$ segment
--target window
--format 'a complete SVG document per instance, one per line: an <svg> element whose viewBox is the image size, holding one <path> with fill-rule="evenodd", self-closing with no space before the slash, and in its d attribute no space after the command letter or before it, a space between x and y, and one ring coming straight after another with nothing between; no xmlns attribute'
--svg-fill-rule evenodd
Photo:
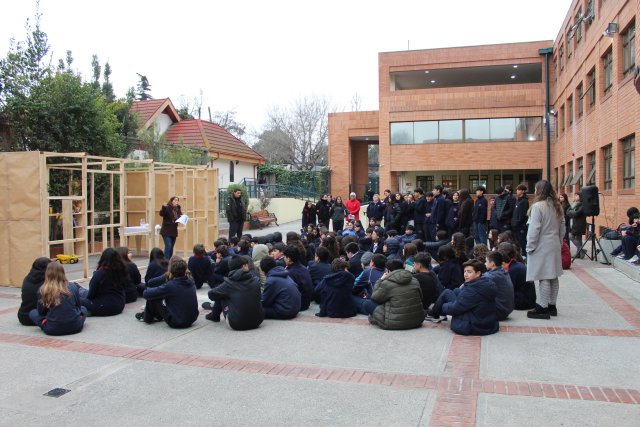
<svg viewBox="0 0 640 427"><path fill-rule="evenodd" d="M445 121L439 121L439 138L441 142L463 142L463 133L462 120L447 120Z"/></svg>
<svg viewBox="0 0 640 427"><path fill-rule="evenodd" d="M564 68L564 43L562 40L560 47L559 55L560 57L560 70L562 71Z"/></svg>
<svg viewBox="0 0 640 427"><path fill-rule="evenodd" d="M458 179L456 175L443 175L442 178L442 185L444 188L457 189L458 187Z"/></svg>
<svg viewBox="0 0 640 427"><path fill-rule="evenodd" d="M577 189L579 190L583 185L583 159L582 157L576 160L576 167L577 169L575 174L571 182L570 181L570 185L577 185Z"/></svg>
<svg viewBox="0 0 640 427"><path fill-rule="evenodd" d="M626 138L621 141L622 145L623 157L623 188L626 189L630 188L634 188L635 184L635 136L633 135Z"/></svg>
<svg viewBox="0 0 640 427"><path fill-rule="evenodd" d="M413 128L413 122L401 122L397 123L391 123L390 128L391 137L390 135L391 144L413 144L414 139Z"/></svg>
<svg viewBox="0 0 640 427"><path fill-rule="evenodd" d="M564 184L563 182L563 187L569 186L572 185L574 175L573 170L573 162L569 162L566 167L566 176Z"/></svg>
<svg viewBox="0 0 640 427"><path fill-rule="evenodd" d="M486 189L487 189L487 185L488 175L470 175L469 178L469 184L470 184L469 188L475 190L478 186L482 186Z"/></svg>
<svg viewBox="0 0 640 427"><path fill-rule="evenodd" d="M413 130L413 143L417 144L438 143L438 121L426 121L424 122L415 122Z"/></svg>
<svg viewBox="0 0 640 427"><path fill-rule="evenodd" d="M574 109L573 96L570 96L567 101L568 109L568 118L569 126L573 125Z"/></svg>
<svg viewBox="0 0 640 427"><path fill-rule="evenodd" d="M623 75L626 76L631 72L632 72L635 65L635 22L632 22L625 31L621 34L622 40L622 53L623 71Z"/></svg>
<svg viewBox="0 0 640 427"><path fill-rule="evenodd" d="M487 119L482 120L465 120L465 140L470 141L488 141L491 139L490 124L491 120Z"/></svg>
<svg viewBox="0 0 640 427"><path fill-rule="evenodd" d="M582 20L581 22L582 16L582 8L579 8L575 16L575 21L577 25L577 29L576 27L575 34L576 44L580 44L582 37Z"/></svg>
<svg viewBox="0 0 640 427"><path fill-rule="evenodd" d="M603 65L604 87L604 95L608 94L611 89L613 81L613 73L612 54L612 50L611 49L602 57Z"/></svg>
<svg viewBox="0 0 640 427"><path fill-rule="evenodd" d="M564 192L564 189L563 189L565 181L565 167L563 164L560 169L559 192L561 189L562 191L560 192Z"/></svg>
<svg viewBox="0 0 640 427"><path fill-rule="evenodd" d="M500 187L500 186L511 185L513 186L513 174L505 174L501 175L494 175L494 189Z"/></svg>
<svg viewBox="0 0 640 427"><path fill-rule="evenodd" d="M569 39L569 28L567 31L567 37L568 37L566 45L567 45L567 63L570 58L571 58L573 51L573 37L575 37L575 32Z"/></svg>
<svg viewBox="0 0 640 427"><path fill-rule="evenodd" d="M229 164L229 180L231 183L235 182L235 165L233 161L230 161Z"/></svg>
<svg viewBox="0 0 640 427"><path fill-rule="evenodd" d="M603 154L604 176L604 190L611 190L612 188L612 145L609 145L603 148Z"/></svg>
<svg viewBox="0 0 640 427"><path fill-rule="evenodd" d="M557 83L558 77L558 69L557 56L554 56L553 60L554 74L554 81L556 81Z"/></svg>
<svg viewBox="0 0 640 427"><path fill-rule="evenodd" d="M588 154L589 174L586 181L586 185L595 185L596 171L596 153L595 151Z"/></svg>
<svg viewBox="0 0 640 427"><path fill-rule="evenodd" d="M596 89L595 85L596 81L596 74L595 67L588 73L587 77L589 85L587 89L588 94L589 106L592 107L594 106L596 99Z"/></svg>
<svg viewBox="0 0 640 427"><path fill-rule="evenodd" d="M416 186L423 189L425 192L430 192L433 190L434 182L434 176L417 176L416 179Z"/></svg>
<svg viewBox="0 0 640 427"><path fill-rule="evenodd" d="M563 104L560 109L559 118L560 126L560 130L563 131L565 130L565 107Z"/></svg>
<svg viewBox="0 0 640 427"><path fill-rule="evenodd" d="M584 112L584 104L583 100L584 94L583 85L584 84L580 83L577 88L576 93L577 111L578 109L578 117L582 117Z"/></svg>
<svg viewBox="0 0 640 427"><path fill-rule="evenodd" d="M555 184L556 192L558 192L559 182L559 172L557 166L554 170L554 171Z"/></svg>

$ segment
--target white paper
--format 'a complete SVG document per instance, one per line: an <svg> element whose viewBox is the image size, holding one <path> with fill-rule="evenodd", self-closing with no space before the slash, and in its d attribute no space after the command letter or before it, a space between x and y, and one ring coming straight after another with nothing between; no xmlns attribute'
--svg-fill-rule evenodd
<svg viewBox="0 0 640 427"><path fill-rule="evenodd" d="M186 226L188 222L189 218L187 215L183 214L174 222L181 224L182 224Z"/></svg>

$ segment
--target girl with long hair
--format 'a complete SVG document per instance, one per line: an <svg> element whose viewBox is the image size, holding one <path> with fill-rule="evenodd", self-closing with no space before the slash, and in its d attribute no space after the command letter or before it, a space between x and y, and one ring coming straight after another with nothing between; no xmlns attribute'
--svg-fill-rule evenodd
<svg viewBox="0 0 640 427"><path fill-rule="evenodd" d="M527 266L526 281L539 281L539 290L537 294L536 305L534 309L528 312L527 317L537 319L550 319L550 315L557 316L556 304L559 287L558 277L563 274L561 258L561 251L564 233L565 233L564 210L550 183L544 179L536 183L534 199L528 213L529 221L526 250L527 254Z"/></svg>
<svg viewBox="0 0 640 427"><path fill-rule="evenodd" d="M110 316L119 314L123 311L125 304L125 293L124 288L128 279L128 275L126 266L121 257L115 249L108 248L103 251L99 260L97 268L92 277L89 284L89 290L86 296L81 298L82 305L86 307L90 315L99 316Z"/></svg>
<svg viewBox="0 0 640 427"><path fill-rule="evenodd" d="M141 282L141 275L137 266L131 259L131 253L128 247L119 247L115 249L121 257L126 267L128 275L128 279L125 284L124 291L125 289L125 299L126 303L136 302L137 298L137 289Z"/></svg>
<svg viewBox="0 0 640 427"><path fill-rule="evenodd" d="M64 267L56 261L47 265L43 286L39 289L37 308L30 311L29 316L32 321L42 329L46 335L65 335L78 333L82 330L86 317L86 309L81 305L80 300L79 286L75 283L69 283L65 274Z"/></svg>
<svg viewBox="0 0 640 427"><path fill-rule="evenodd" d="M309 225L315 226L317 222L317 210L315 205L310 201L306 201L305 205L302 211L302 228L305 229Z"/></svg>
<svg viewBox="0 0 640 427"><path fill-rule="evenodd" d="M164 255L167 260L171 258L178 234L178 230L176 221L182 214L181 207L179 204L179 198L176 196L172 196L167 203L162 205L159 215L162 217L162 224L160 234L162 236L165 246Z"/></svg>
<svg viewBox="0 0 640 427"><path fill-rule="evenodd" d="M569 201L567 193L559 194L559 200L564 212L565 228L565 233L563 239L569 242L570 227L571 221L570 223L570 218L568 215L568 210L570 209L571 205Z"/></svg>
<svg viewBox="0 0 640 427"><path fill-rule="evenodd" d="M342 230L344 225L344 221L346 216L348 212L346 207L344 204L341 196L337 196L333 205L330 209L330 216L332 221L333 227L333 232L338 232Z"/></svg>
<svg viewBox="0 0 640 427"><path fill-rule="evenodd" d="M18 319L21 324L27 326L33 326L35 325L30 318L29 314L32 310L37 308L38 292L45 279L45 271L51 260L46 257L40 257L35 259L29 272L22 282L21 295L22 302L17 314Z"/></svg>

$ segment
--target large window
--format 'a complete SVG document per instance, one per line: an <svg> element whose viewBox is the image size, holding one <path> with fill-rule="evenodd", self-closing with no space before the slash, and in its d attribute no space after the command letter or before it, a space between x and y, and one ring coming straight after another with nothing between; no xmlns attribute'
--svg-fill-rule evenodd
<svg viewBox="0 0 640 427"><path fill-rule="evenodd" d="M487 189L487 185L488 175L470 175L469 178L469 188L474 192L477 187L482 186L486 189Z"/></svg>
<svg viewBox="0 0 640 427"><path fill-rule="evenodd" d="M577 109L578 117L582 117L584 112L584 104L583 100L584 94L583 85L584 84L580 83L577 88L576 91L576 95Z"/></svg>
<svg viewBox="0 0 640 427"><path fill-rule="evenodd" d="M612 190L612 162L613 156L612 149L612 145L609 145L603 148L603 154L604 178L603 182L605 190Z"/></svg>
<svg viewBox="0 0 640 427"><path fill-rule="evenodd" d="M623 73L624 76L633 71L635 64L635 22L632 22L627 28L621 35L622 39L622 51Z"/></svg>
<svg viewBox="0 0 640 427"><path fill-rule="evenodd" d="M633 135L626 138L621 141L622 145L623 159L623 189L634 188L635 184L635 136Z"/></svg>
<svg viewBox="0 0 640 427"><path fill-rule="evenodd" d="M427 193L432 191L434 186L434 176L430 175L432 176L417 176L416 179L416 187L421 188Z"/></svg>
<svg viewBox="0 0 640 427"><path fill-rule="evenodd" d="M559 55L560 59L560 67L561 73L564 68L564 42L561 42Z"/></svg>
<svg viewBox="0 0 640 427"><path fill-rule="evenodd" d="M588 154L588 158L589 172L588 177L587 175L586 185L595 185L596 173L596 153L595 151Z"/></svg>
<svg viewBox="0 0 640 427"><path fill-rule="evenodd" d="M588 86L587 90L588 94L589 106L592 107L594 106L596 99L596 72L595 67L588 73L587 77L589 86Z"/></svg>
<svg viewBox="0 0 640 427"><path fill-rule="evenodd" d="M581 21L582 17L582 8L579 8L575 16L575 22L577 25L577 29L576 27L575 34L576 44L580 43L582 39L582 25L583 25Z"/></svg>
<svg viewBox="0 0 640 427"><path fill-rule="evenodd" d="M574 115L574 107L573 96L571 96L567 99L568 113L568 118L569 126L573 125Z"/></svg>
<svg viewBox="0 0 640 427"><path fill-rule="evenodd" d="M603 65L604 87L604 94L608 94L611 89L613 81L613 68L612 59L613 57L611 48L602 58Z"/></svg>
<svg viewBox="0 0 640 427"><path fill-rule="evenodd" d="M560 129L562 131L566 130L565 129L565 107L563 104L560 109L559 115Z"/></svg>
<svg viewBox="0 0 640 427"><path fill-rule="evenodd" d="M413 122L395 122L390 124L390 139L392 145L468 142L508 141L541 141L543 132L542 117L526 117L520 118L474 119Z"/></svg>

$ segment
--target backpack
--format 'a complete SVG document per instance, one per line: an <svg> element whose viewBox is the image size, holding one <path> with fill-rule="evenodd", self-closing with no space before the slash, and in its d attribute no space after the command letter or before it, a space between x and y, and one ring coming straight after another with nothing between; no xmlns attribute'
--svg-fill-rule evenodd
<svg viewBox="0 0 640 427"><path fill-rule="evenodd" d="M566 270L570 269L571 265L571 255L570 248L568 244L567 240L563 240L562 248L561 249L562 267L565 271Z"/></svg>

